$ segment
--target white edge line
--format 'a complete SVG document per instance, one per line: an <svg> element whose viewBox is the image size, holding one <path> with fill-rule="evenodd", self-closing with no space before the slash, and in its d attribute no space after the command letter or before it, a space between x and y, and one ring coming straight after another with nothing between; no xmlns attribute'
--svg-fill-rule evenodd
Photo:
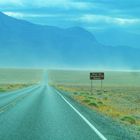
<svg viewBox="0 0 140 140"><path fill-rule="evenodd" d="M57 93L68 105L80 116L88 125L101 139L102 140L107 140L107 138L100 132L98 131L100 130L98 130L85 118L73 105L67 101L65 97L59 92L55 89L55 90Z"/></svg>

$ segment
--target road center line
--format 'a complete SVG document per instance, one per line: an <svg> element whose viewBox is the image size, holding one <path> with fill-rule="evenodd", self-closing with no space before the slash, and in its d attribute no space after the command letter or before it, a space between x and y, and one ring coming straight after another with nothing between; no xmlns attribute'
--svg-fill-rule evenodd
<svg viewBox="0 0 140 140"><path fill-rule="evenodd" d="M100 130L98 130L85 118L73 105L69 102L67 100L60 92L55 89L56 92L67 104L79 115L88 125L101 139L102 140L107 140L107 138L100 132L98 131Z"/></svg>

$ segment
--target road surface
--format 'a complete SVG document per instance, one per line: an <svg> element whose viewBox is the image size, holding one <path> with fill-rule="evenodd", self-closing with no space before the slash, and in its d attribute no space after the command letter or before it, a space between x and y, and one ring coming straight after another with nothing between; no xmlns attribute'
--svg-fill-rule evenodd
<svg viewBox="0 0 140 140"><path fill-rule="evenodd" d="M7 93L5 94L0 94L0 140L138 140L126 130L108 119L84 107L73 101L67 97L62 93L46 85L36 85L38 86L33 86L25 89Z"/></svg>

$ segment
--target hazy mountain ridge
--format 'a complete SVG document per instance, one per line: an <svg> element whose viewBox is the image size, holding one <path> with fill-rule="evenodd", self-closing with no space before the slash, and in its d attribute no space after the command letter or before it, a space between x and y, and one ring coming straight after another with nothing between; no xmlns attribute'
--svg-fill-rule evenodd
<svg viewBox="0 0 140 140"><path fill-rule="evenodd" d="M19 20L0 13L0 60L1 66L56 66L87 66L91 67L98 66L103 66L107 67L120 66L120 67L125 66L135 68L140 68L139 59L140 49L129 48L125 47L114 47L101 45L96 39L93 34L80 27L74 27L66 29L62 29L57 27L49 26L44 26L33 24L29 22L23 20Z"/></svg>
<svg viewBox="0 0 140 140"><path fill-rule="evenodd" d="M108 45L119 46L126 46L138 48L140 47L140 34L135 33L133 32L129 32L125 29L119 28L119 27L117 28L110 28L110 29L97 32L94 33L94 34L98 40L104 44Z"/></svg>

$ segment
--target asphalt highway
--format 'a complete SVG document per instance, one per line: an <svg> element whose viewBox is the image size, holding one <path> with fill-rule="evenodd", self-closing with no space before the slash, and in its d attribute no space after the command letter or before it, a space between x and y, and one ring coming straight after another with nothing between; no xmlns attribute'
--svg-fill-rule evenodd
<svg viewBox="0 0 140 140"><path fill-rule="evenodd" d="M108 119L92 111L73 101L66 96L62 93L56 90L51 87L42 84L42 85L33 86L25 89L7 93L0 94L0 140L139 140L124 129L112 122Z"/></svg>

